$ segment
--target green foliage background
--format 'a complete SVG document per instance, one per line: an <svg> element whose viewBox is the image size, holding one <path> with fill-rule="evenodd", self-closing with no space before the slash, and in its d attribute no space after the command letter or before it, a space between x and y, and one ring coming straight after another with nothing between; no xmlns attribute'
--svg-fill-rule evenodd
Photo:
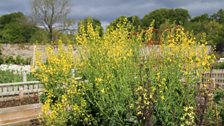
<svg viewBox="0 0 224 126"><path fill-rule="evenodd" d="M117 24L121 23L126 17L128 21L133 27L131 30L135 33L140 31L142 29L147 29L151 22L155 20L154 28L158 30L157 36L161 35L162 32L171 27L175 27L176 25L180 25L184 27L188 31L193 31L196 37L196 39L200 39L201 34L205 33L207 37L209 45L213 46L219 54L224 51L224 11L222 8L215 13L211 15L207 14L206 13L192 18L188 11L188 10L180 8L172 9L165 8L161 8L148 13L144 15L142 19L137 16L131 16L127 17L125 16L121 16L117 18L110 22L110 23L107 27L113 29L117 28ZM31 22L29 17L25 16L23 13L19 12L14 13L8 14L0 16L0 43L29 43L40 42L44 43L49 42L48 37L48 33L42 28L37 27L37 24ZM88 20L92 22L94 30L100 30L100 36L102 36L105 32L99 19L88 17L83 19L78 22L77 33L80 33L80 25L83 24L86 30L87 22ZM54 33L55 39L62 39L66 43L70 43L69 40L74 40L74 36L55 30Z"/></svg>
<svg viewBox="0 0 224 126"><path fill-rule="evenodd" d="M47 35L43 35L45 31L42 29L38 28L36 24L33 24L30 20L29 22L29 18L24 15L23 13L19 12L14 12L16 13L7 14L0 17L0 42L3 43L29 43L38 41L42 41L45 37L43 37Z"/></svg>

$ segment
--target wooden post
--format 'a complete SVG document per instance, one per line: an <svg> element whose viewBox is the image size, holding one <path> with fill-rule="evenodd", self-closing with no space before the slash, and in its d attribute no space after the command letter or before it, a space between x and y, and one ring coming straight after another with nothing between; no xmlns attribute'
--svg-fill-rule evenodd
<svg viewBox="0 0 224 126"><path fill-rule="evenodd" d="M75 77L75 69L71 69L72 77Z"/></svg>
<svg viewBox="0 0 224 126"><path fill-rule="evenodd" d="M22 76L23 74L23 82L26 82L27 81L26 72L24 70Z"/></svg>
<svg viewBox="0 0 224 126"><path fill-rule="evenodd" d="M22 99L24 94L24 85L22 88L20 85L19 90L19 98ZM22 74L23 80L23 82L27 82L26 72L24 70Z"/></svg>
<svg viewBox="0 0 224 126"><path fill-rule="evenodd" d="M211 88L214 89L216 88L216 79L214 78L210 78L212 79Z"/></svg>
<svg viewBox="0 0 224 126"><path fill-rule="evenodd" d="M23 99L24 92L23 87L20 86L19 89L19 99Z"/></svg>
<svg viewBox="0 0 224 126"><path fill-rule="evenodd" d="M32 62L32 66L36 65L35 64L35 60L36 50L36 45L34 45L33 48L33 53Z"/></svg>

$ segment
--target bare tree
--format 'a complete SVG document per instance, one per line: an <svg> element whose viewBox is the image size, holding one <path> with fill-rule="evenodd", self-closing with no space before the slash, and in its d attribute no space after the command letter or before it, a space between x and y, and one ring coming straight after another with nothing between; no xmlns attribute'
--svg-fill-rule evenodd
<svg viewBox="0 0 224 126"><path fill-rule="evenodd" d="M32 0L32 3L33 15L36 21L40 22L45 28L49 33L49 40L52 41L53 41L53 30L55 29L56 25L64 22L67 17L67 16L70 11L70 0Z"/></svg>

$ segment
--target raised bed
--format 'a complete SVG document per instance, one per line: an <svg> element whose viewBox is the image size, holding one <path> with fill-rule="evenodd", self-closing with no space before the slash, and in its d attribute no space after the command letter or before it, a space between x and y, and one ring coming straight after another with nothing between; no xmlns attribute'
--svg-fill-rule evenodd
<svg viewBox="0 0 224 126"><path fill-rule="evenodd" d="M19 125L39 125L38 117L39 118L41 114L41 104L39 103L35 104L25 105L13 107L1 108L0 111L0 124L1 126L5 126L14 125L12 126Z"/></svg>

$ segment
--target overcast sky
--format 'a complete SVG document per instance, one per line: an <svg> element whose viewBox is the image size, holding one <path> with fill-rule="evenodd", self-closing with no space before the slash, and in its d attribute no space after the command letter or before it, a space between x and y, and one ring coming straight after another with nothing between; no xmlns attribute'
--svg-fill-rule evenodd
<svg viewBox="0 0 224 126"><path fill-rule="evenodd" d="M71 0L71 12L68 16L77 20L82 19L89 16L99 19L104 24L106 24L116 18L120 16L129 16L136 15L140 17L142 17L147 13L151 12L153 10L161 8L184 8L189 10L189 12L193 17L201 14L206 13L211 14L222 8L224 8L224 0ZM14 12L20 11L26 14L26 15L30 15L31 13L31 9L30 4L31 6L31 0L0 0L0 15L9 13Z"/></svg>

